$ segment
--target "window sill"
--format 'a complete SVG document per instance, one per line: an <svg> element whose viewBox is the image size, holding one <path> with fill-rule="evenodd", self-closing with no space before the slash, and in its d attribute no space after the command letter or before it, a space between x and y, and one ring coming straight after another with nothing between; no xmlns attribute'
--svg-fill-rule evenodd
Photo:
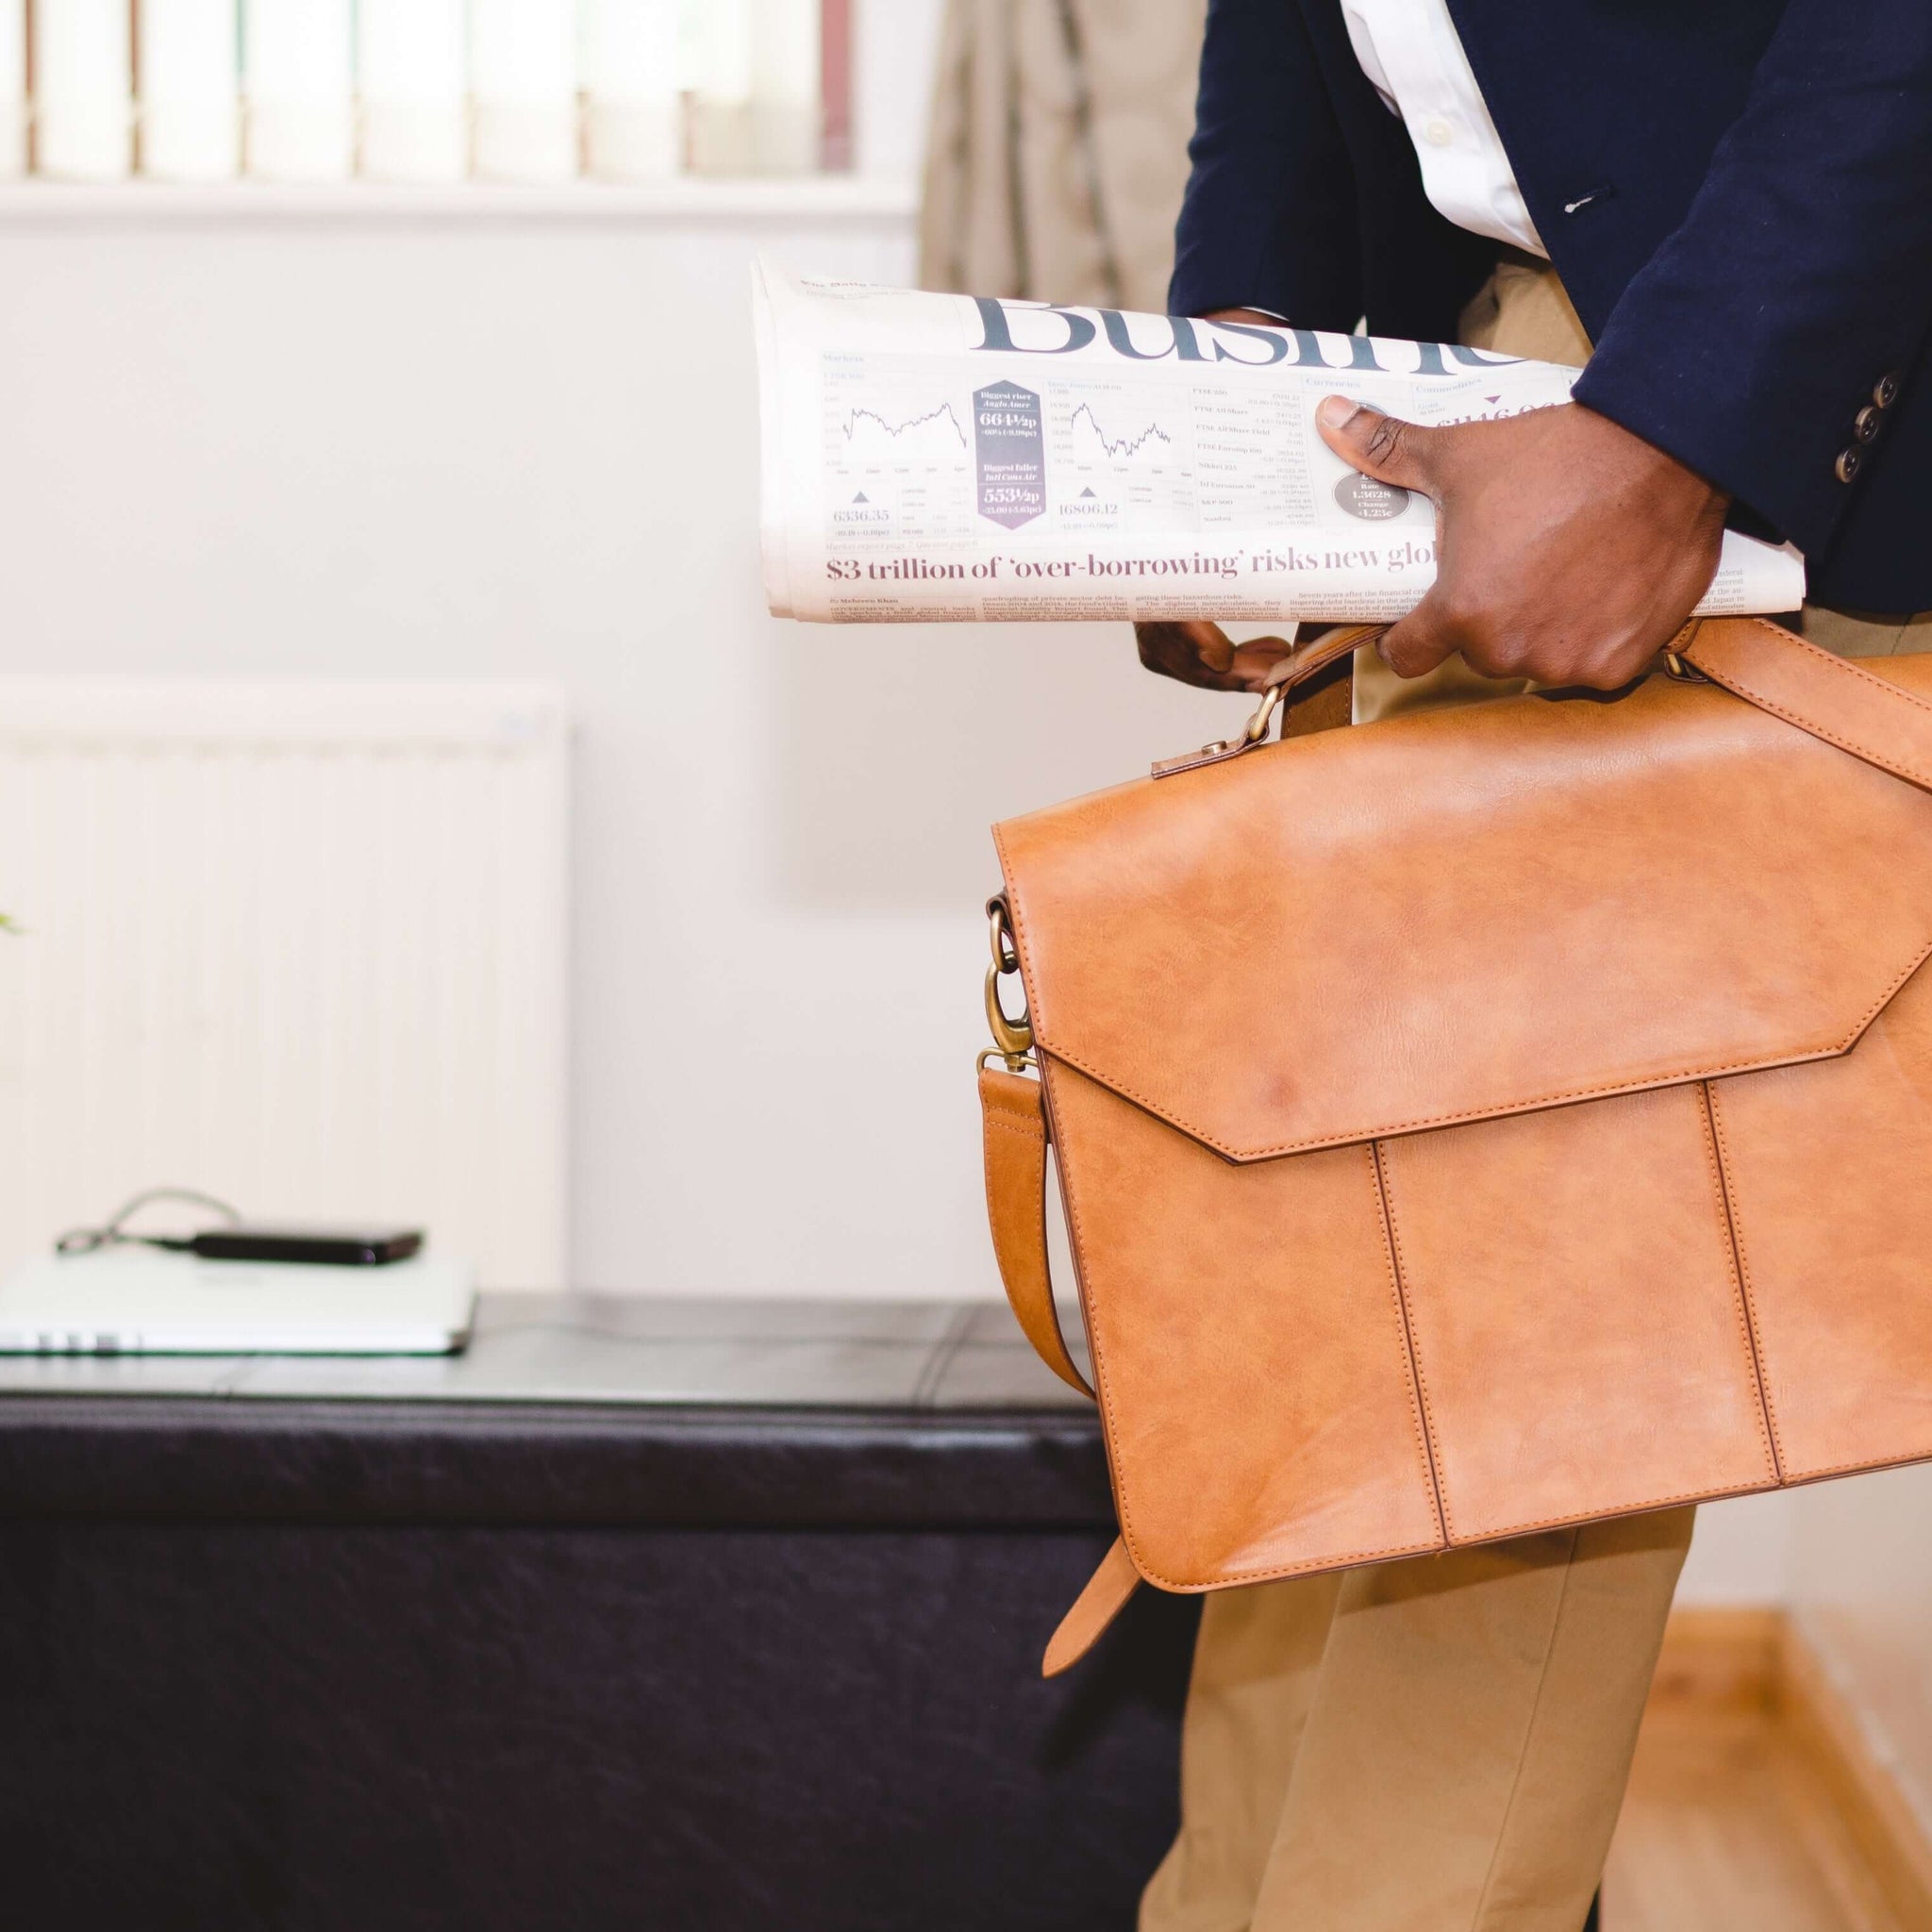
<svg viewBox="0 0 1932 1932"><path fill-rule="evenodd" d="M619 185L585 179L546 186L477 182L412 186L359 181L309 185L243 181L183 186L142 180L99 184L34 180L0 186L0 230L92 226L419 224L436 225L576 224L645 225L745 223L774 220L901 226L917 214L918 184L908 177L828 175L780 178L675 178L657 183Z"/></svg>

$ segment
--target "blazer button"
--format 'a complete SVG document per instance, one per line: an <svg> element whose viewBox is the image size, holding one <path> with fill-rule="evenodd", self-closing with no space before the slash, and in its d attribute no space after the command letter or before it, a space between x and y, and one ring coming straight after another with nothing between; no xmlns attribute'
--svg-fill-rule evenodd
<svg viewBox="0 0 1932 1932"><path fill-rule="evenodd" d="M1854 434L1860 443L1869 443L1876 438L1882 425L1883 408L1875 403L1865 406L1860 410L1854 422Z"/></svg>
<svg viewBox="0 0 1932 1932"><path fill-rule="evenodd" d="M1874 386L1873 392L1874 402L1881 408L1890 408L1898 395L1900 384L1898 372L1891 372L1882 376Z"/></svg>
<svg viewBox="0 0 1932 1932"><path fill-rule="evenodd" d="M1860 451L1855 447L1847 447L1839 454L1834 466L1835 474L1840 481L1846 484L1852 483L1861 469L1863 458Z"/></svg>

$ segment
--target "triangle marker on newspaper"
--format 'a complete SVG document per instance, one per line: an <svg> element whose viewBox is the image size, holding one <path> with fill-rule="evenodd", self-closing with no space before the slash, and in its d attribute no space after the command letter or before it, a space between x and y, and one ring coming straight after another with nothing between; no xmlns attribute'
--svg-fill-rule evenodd
<svg viewBox="0 0 1932 1932"><path fill-rule="evenodd" d="M1389 621L1411 609L1435 577L1435 510L1427 499L1362 476L1319 441L1313 412L1322 396L1341 391L1411 421L1441 425L1562 404L1578 371L1459 346L991 298L900 291L792 274L760 258L752 275L760 401L762 554L767 602L774 614L818 622L1062 620ZM1805 597L1800 554L1728 531L1702 614L1792 611Z"/></svg>

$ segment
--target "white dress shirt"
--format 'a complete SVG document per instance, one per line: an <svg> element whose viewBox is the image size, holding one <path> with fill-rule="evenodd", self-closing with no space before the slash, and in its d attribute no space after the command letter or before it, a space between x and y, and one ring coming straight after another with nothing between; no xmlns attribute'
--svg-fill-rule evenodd
<svg viewBox="0 0 1932 1932"><path fill-rule="evenodd" d="M1546 257L1444 0L1343 0L1343 12L1352 46L1363 72L1390 108L1403 120L1418 155L1424 192L1436 209L1457 226Z"/></svg>

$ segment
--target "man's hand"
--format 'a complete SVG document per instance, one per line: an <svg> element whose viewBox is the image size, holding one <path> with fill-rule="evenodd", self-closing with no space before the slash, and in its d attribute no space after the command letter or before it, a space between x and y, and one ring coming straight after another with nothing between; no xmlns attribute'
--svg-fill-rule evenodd
<svg viewBox="0 0 1932 1932"><path fill-rule="evenodd" d="M1149 670L1198 687L1219 691L1259 691L1271 667L1292 648L1288 640L1272 636L1237 646L1216 623L1206 621L1136 623L1135 633L1141 662Z"/></svg>
<svg viewBox="0 0 1932 1932"><path fill-rule="evenodd" d="M1390 666L1403 676L1418 676L1458 650L1474 671L1495 677L1528 677L1547 685L1614 689L1636 678L1680 628L1710 583L1718 558L1728 496L1656 447L1582 405L1566 404L1499 421L1434 427L1408 424L1333 395L1320 405L1317 422L1326 444L1357 468L1387 483L1426 494L1437 506L1438 579L1415 609L1390 628L1379 647Z"/></svg>

